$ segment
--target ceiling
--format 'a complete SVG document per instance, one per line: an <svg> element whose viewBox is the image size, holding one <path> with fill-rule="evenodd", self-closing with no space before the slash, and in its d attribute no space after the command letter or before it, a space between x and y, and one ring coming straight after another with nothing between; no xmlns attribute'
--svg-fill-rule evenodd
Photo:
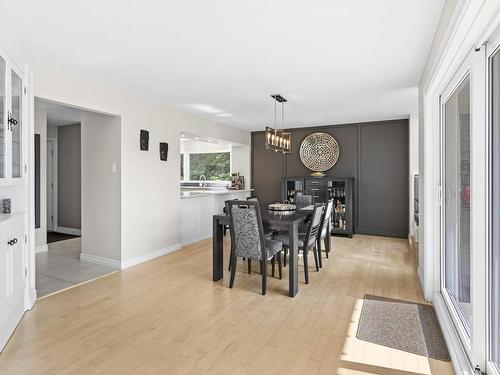
<svg viewBox="0 0 500 375"><path fill-rule="evenodd" d="M278 92L288 99L285 118L287 126L305 126L385 119L406 116L416 110L417 86L442 8L444 0L276 0L272 1L256 0L145 0L80 1L54 0L39 1L18 0L1 2L0 9L1 14L21 14L21 17L5 17L0 25L0 33L15 33L16 40L28 50L36 63L103 83L162 104L245 129L260 129L274 121L273 102L269 95Z"/></svg>

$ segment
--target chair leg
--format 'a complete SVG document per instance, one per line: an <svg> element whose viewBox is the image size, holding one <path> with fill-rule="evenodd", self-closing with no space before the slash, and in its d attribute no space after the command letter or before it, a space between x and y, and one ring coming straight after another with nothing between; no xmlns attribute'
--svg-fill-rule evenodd
<svg viewBox="0 0 500 375"><path fill-rule="evenodd" d="M279 280L280 279L282 279L282 268L281 257L281 253L280 251L277 255L278 269Z"/></svg>
<svg viewBox="0 0 500 375"><path fill-rule="evenodd" d="M275 257L274 255L271 259L272 271L272 277L275 277Z"/></svg>
<svg viewBox="0 0 500 375"><path fill-rule="evenodd" d="M327 259L331 250L331 236L329 233L325 238L325 243L326 251Z"/></svg>
<svg viewBox="0 0 500 375"><path fill-rule="evenodd" d="M229 262L228 267L228 271L231 271L233 254L234 254L232 246L231 247L229 260L228 264Z"/></svg>
<svg viewBox="0 0 500 375"><path fill-rule="evenodd" d="M236 268L237 258L234 254L231 258L231 269L230 282L229 287L232 288L233 288L235 276Z"/></svg>
<svg viewBox="0 0 500 375"><path fill-rule="evenodd" d="M247 260L248 266L248 274L251 274L251 259L249 259Z"/></svg>
<svg viewBox="0 0 500 375"><path fill-rule="evenodd" d="M318 259L317 248L315 247L313 247L313 253L315 262L316 270L317 271L319 272L319 263Z"/></svg>
<svg viewBox="0 0 500 375"><path fill-rule="evenodd" d="M267 267L266 266L266 260L261 260L261 269L265 271L263 272L262 273L262 295L264 295L266 294L267 284L267 272L265 272Z"/></svg>
<svg viewBox="0 0 500 375"><path fill-rule="evenodd" d="M308 252L306 248L303 253L304 270L305 276L305 283L307 284L309 283L308 266Z"/></svg>
<svg viewBox="0 0 500 375"><path fill-rule="evenodd" d="M285 248L283 251L284 255L283 253L283 267L287 267L286 266L287 250Z"/></svg>
<svg viewBox="0 0 500 375"><path fill-rule="evenodd" d="M323 264L322 263L321 244L321 240L320 237L317 241L317 245L316 249L318 258L319 268L322 268Z"/></svg>

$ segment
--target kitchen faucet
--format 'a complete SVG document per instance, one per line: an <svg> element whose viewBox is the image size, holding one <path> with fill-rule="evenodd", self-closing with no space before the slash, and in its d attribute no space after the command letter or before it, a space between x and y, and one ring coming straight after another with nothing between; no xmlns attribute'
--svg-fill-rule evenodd
<svg viewBox="0 0 500 375"><path fill-rule="evenodd" d="M199 180L199 187L203 187L204 191L206 188L206 176L204 175L200 175ZM202 180L203 177L203 182L201 182Z"/></svg>

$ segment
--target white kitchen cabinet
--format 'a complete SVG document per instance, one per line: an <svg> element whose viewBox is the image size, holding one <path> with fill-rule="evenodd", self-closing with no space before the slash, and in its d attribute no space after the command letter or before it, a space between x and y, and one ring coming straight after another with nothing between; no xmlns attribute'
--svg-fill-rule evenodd
<svg viewBox="0 0 500 375"><path fill-rule="evenodd" d="M24 260L24 231L20 230L11 235L4 236L4 232L2 232L2 238L0 241L0 307L0 351L4 346L20 320L25 310L24 301L25 280L26 280Z"/></svg>
<svg viewBox="0 0 500 375"><path fill-rule="evenodd" d="M245 190L241 191L207 191L195 196L185 196L181 198L181 207L182 245L186 245L212 236L213 215L222 214L224 205L226 200L244 200L251 194L251 190Z"/></svg>
<svg viewBox="0 0 500 375"><path fill-rule="evenodd" d="M0 185L8 185L21 183L24 175L23 145L24 135L25 94L25 90L23 84L23 77L14 64L10 63L9 60L0 54Z"/></svg>

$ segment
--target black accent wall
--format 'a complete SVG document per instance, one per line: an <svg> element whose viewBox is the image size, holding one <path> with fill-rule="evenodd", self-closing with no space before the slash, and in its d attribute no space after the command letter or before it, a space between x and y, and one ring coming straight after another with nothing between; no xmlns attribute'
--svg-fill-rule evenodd
<svg viewBox="0 0 500 375"><path fill-rule="evenodd" d="M292 137L292 153L287 155L266 151L265 146L265 133L261 131L252 133L252 154L251 158L252 168L252 186L261 202L274 202L280 200L281 177L292 177L309 176L311 172L302 163L299 156L299 147L305 137L312 133L320 131L330 134L337 140L340 148L340 155L337 164L325 174L334 177L354 177L354 193L355 233L390 236L408 238L409 207L408 124L408 119L313 127L291 129Z"/></svg>

